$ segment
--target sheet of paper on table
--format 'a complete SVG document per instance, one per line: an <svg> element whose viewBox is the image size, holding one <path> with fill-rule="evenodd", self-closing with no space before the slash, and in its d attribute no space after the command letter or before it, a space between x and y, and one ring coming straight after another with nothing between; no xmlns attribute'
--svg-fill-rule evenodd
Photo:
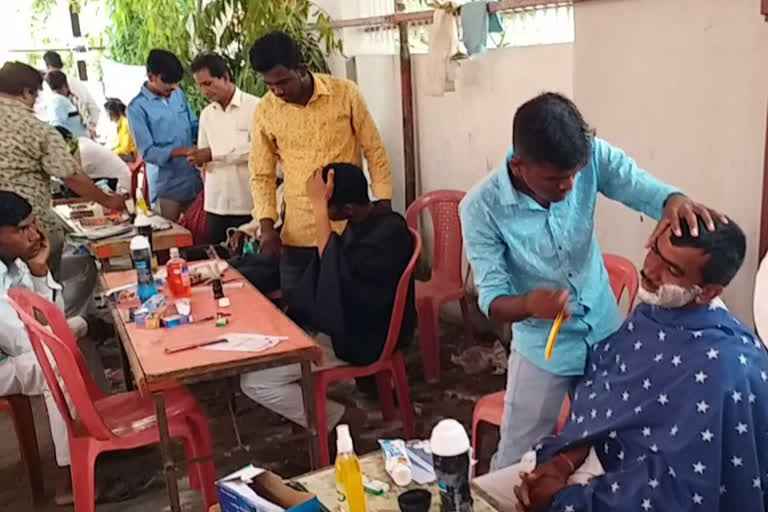
<svg viewBox="0 0 768 512"><path fill-rule="evenodd" d="M224 337L227 341L204 346L199 348L206 350L249 352L262 352L272 348L282 341L289 339L284 336L271 336L262 334L250 333L227 333Z"/></svg>

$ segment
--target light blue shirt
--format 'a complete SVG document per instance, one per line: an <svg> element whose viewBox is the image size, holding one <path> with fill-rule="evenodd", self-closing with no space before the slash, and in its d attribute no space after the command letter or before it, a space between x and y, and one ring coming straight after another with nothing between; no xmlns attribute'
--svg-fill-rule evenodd
<svg viewBox="0 0 768 512"><path fill-rule="evenodd" d="M127 116L132 134L139 152L147 163L157 166L157 172L150 173L150 199L163 198L184 202L193 200L203 188L199 170L189 164L185 157L172 158L171 154L174 149L186 147L196 147L198 131L198 121L188 104L184 94L180 89L176 89L169 98L163 98L148 90L145 83L138 95L131 101L127 109Z"/></svg>
<svg viewBox="0 0 768 512"><path fill-rule="evenodd" d="M551 361L545 360L545 347L553 321L530 318L513 325L514 348L536 366L557 375L583 375L588 347L604 339L620 326L620 317L594 230L594 216L598 192L654 219L660 219L666 199L679 190L665 185L638 167L633 159L601 139L595 137L589 162L576 176L573 188L565 200L543 207L529 196L516 190L509 177L506 163L468 193L460 207L463 236L479 293L479 307L487 316L492 301L501 296L520 296L538 288L569 289L571 319L563 324ZM513 157L511 150L507 162Z"/></svg>
<svg viewBox="0 0 768 512"><path fill-rule="evenodd" d="M48 115L49 123L53 126L60 126L67 129L75 138L84 137L89 138L90 134L82 118L71 100L57 93L53 93L50 98L48 104Z"/></svg>

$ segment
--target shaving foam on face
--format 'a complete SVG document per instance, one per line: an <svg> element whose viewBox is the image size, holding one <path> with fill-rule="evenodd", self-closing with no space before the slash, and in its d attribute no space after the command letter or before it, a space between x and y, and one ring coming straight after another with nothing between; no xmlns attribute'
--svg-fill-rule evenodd
<svg viewBox="0 0 768 512"><path fill-rule="evenodd" d="M403 487L409 485L412 481L412 474L410 466L410 461L407 454L404 441L399 439L394 440L379 440L385 459L385 466L386 470L396 485Z"/></svg>

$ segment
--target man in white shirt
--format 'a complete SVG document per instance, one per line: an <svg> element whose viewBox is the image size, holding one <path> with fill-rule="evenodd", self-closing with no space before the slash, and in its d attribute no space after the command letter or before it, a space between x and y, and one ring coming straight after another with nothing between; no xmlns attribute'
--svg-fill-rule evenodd
<svg viewBox="0 0 768 512"><path fill-rule="evenodd" d="M48 265L50 254L50 242L47 235L36 223L30 203L14 192L0 190L0 396L22 394L31 396L43 395L48 414L57 462L60 470L56 488L56 502L60 504L71 502L71 485L69 477L70 456L66 424L48 388L41 368L34 353L25 327L5 298L8 290L14 288L26 288L55 303L63 311L62 287L51 277ZM82 317L75 317L68 320L76 338L83 339L87 332L87 323Z"/></svg>
<svg viewBox="0 0 768 512"><path fill-rule="evenodd" d="M88 128L94 130L98 123L101 111L100 107L90 92L86 84L74 76L68 75L67 81L71 94L77 97L87 110L89 119L91 124ZM57 52L49 51L44 54L43 58L48 72L55 71L62 71L64 66L60 55Z"/></svg>
<svg viewBox="0 0 768 512"><path fill-rule="evenodd" d="M250 130L255 110L259 99L238 89L232 82L226 62L217 54L202 54L192 62L191 67L195 80L202 93L211 103L201 111L197 150L188 156L190 163L204 169L204 208L206 212L210 243L220 243L227 239L227 230L250 222L253 208L248 161L250 150Z"/></svg>
<svg viewBox="0 0 768 512"><path fill-rule="evenodd" d="M84 173L95 182L101 179L116 180L116 184L124 191L131 191L131 172L128 164L108 148L87 137L74 137L66 128L59 126L54 127L59 131L77 160L81 163L81 167Z"/></svg>

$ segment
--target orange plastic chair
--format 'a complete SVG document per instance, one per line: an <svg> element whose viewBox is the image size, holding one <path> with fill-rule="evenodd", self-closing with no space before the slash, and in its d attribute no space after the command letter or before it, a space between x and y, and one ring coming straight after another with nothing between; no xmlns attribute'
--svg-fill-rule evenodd
<svg viewBox="0 0 768 512"><path fill-rule="evenodd" d="M42 472L33 414L29 397L22 395L13 395L0 398L0 411L7 411L13 420L22 460L26 468L35 503L42 503L44 496L44 488Z"/></svg>
<svg viewBox="0 0 768 512"><path fill-rule="evenodd" d="M376 375L380 403L385 420L391 420L395 414L395 407L392 391L392 380L397 396L406 439L414 438L414 413L409 390L404 356L397 348L404 314L412 281L412 275L420 254L422 245L420 236L416 231L410 230L414 240L413 254L398 283L385 346L378 361L366 367L345 366L319 371L313 374L315 409L317 417L317 425L319 444L319 455L321 466L329 466L330 456L327 426L327 391L332 382Z"/></svg>
<svg viewBox="0 0 768 512"><path fill-rule="evenodd" d="M639 284L638 271L632 262L622 256L607 254L603 256L609 276L611 287L618 304L624 292L628 292L629 312L633 308ZM475 453L479 453L478 438L478 430L480 423L487 423L500 427L503 415L505 391L500 391L482 397L477 403L473 412L472 431L472 441ZM570 400L567 395L563 402L560 415L554 433L557 434L561 432L567 420L570 409Z"/></svg>
<svg viewBox="0 0 768 512"><path fill-rule="evenodd" d="M611 288L618 304L626 290L628 294L628 311L632 311L635 301L639 285L638 270L631 261L622 256L611 254L605 254L603 257L605 266L609 276Z"/></svg>
<svg viewBox="0 0 768 512"><path fill-rule="evenodd" d="M156 425L154 401L135 392L129 392L106 396L100 390L90 376L79 348L62 312L54 305L33 292L23 289L13 289L8 292L8 301L18 314L28 331L31 343L45 376L48 386L67 425L71 460L71 476L73 485L75 509L79 512L95 512L95 462L99 454L110 451L132 449L159 443L159 430ZM201 411L194 397L183 387L164 392L167 405L168 424L171 437L183 439L186 456L189 460L213 456L213 449L208 421ZM190 487L201 490L207 508L217 502L214 463L210 460L189 465ZM72 414L46 350L49 352L57 368L77 416ZM35 319L43 317L45 326Z"/></svg>
<svg viewBox="0 0 768 512"><path fill-rule="evenodd" d="M428 282L416 281L416 304L418 315L419 338L422 346L422 355L425 377L428 382L439 382L440 375L439 311L442 305L448 302L458 300L460 304L464 322L466 340L468 344L474 343L474 334L465 291L465 282L462 272L462 254L463 242L458 207L465 194L463 191L449 190L436 190L423 195L410 205L406 213L407 223L411 229L418 230L419 219L423 210L427 209L432 221L434 241L431 278Z"/></svg>

